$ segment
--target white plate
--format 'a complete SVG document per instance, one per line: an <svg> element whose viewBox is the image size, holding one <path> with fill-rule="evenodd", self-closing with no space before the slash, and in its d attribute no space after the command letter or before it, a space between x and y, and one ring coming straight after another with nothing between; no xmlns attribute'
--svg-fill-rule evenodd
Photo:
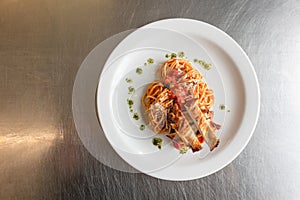
<svg viewBox="0 0 300 200"><path fill-rule="evenodd" d="M173 30L183 33L194 39L203 46L208 53L218 71L220 72L224 86L226 97L226 106L232 111L227 114L223 128L222 126L221 142L218 148L203 158L199 158L194 154L186 154L173 164L160 170L155 171L147 174L155 177L168 180L190 180L206 176L219 170L231 162L244 148L247 144L254 130L258 118L260 102L259 100L260 96L258 83L254 69L248 57L237 43L225 33L213 26L199 21L186 19L171 19L155 22L145 26L140 29L149 28L157 28ZM109 63L126 51L117 48L108 59L107 63ZM136 48L135 43L126 45L127 51ZM127 161L127 153L118 152L120 156ZM129 164L139 163L139 160L130 160Z"/></svg>

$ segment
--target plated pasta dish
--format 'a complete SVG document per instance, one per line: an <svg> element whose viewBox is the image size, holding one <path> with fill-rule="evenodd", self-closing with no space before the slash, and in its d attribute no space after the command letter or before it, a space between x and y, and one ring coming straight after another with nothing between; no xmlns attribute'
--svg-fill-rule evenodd
<svg viewBox="0 0 300 200"><path fill-rule="evenodd" d="M148 120L150 128L157 134L166 134L166 136L172 140L174 147L178 149L182 152L186 152L190 149L194 152L201 150L205 142L212 152L219 144L219 139L216 134L216 130L220 130L221 126L213 122L213 117L214 113L211 109L214 104L214 97L213 90L209 88L202 75L198 70L193 67L189 61L183 58L175 57L164 62L158 69L158 79L149 84L142 98L142 103L146 110Z"/></svg>

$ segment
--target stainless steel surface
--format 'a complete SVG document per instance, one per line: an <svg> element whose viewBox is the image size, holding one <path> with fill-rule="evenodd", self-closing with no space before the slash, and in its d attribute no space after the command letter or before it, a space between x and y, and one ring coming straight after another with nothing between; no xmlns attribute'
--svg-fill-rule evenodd
<svg viewBox="0 0 300 200"><path fill-rule="evenodd" d="M0 5L0 180L0 199L221 199L300 199L300 162L299 158L300 102L299 88L300 84L300 1L295 0L251 1L200 1L196 0L186 1L144 1L132 0L128 1L104 0L71 1L33 0L24 1L16 0L1 0ZM258 125L249 144L239 157L221 171L201 179L185 182L172 182L159 180L143 174L134 174L117 171L101 164L84 148L77 134L73 121L71 104L73 83L80 64L91 49L106 38L119 32L140 26L153 21L171 17L184 17L197 19L213 24L226 32L234 38L248 54L256 70L261 88L261 111Z"/></svg>

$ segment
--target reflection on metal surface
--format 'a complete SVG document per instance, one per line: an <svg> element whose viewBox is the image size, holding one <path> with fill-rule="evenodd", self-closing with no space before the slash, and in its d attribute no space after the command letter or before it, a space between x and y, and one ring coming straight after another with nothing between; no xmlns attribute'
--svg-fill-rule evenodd
<svg viewBox="0 0 300 200"><path fill-rule="evenodd" d="M0 142L1 146L12 145L16 145L24 143L31 144L33 144L40 143L39 148L43 148L44 145L43 144L51 143L55 138L56 140L56 135L54 134L48 134L47 133L40 136L34 136L28 135L24 136L20 136L16 134L9 134L5 136L0 136ZM60 139L63 139L63 136L60 136Z"/></svg>
<svg viewBox="0 0 300 200"><path fill-rule="evenodd" d="M103 164L114 169L126 172L135 173L139 172L123 161L108 142L104 134L98 119L95 103L96 94L99 78L103 67L108 57L117 44L134 30L128 30L115 35L98 44L86 57L78 71L74 84L72 98L72 108L74 121L80 139L87 150L99 161Z"/></svg>
<svg viewBox="0 0 300 200"><path fill-rule="evenodd" d="M41 161L46 157L50 149L58 142L63 140L62 135L57 134L57 130L53 127L46 127L44 128L30 128L26 130L31 134L19 134L22 132L14 133L7 132L4 136L2 131L0 137L0 159L1 157L0 168L1 173L0 180L1 190L3 191L1 199L7 199L12 198L14 194L17 197L32 197L37 198L39 193L38 188L36 188L37 184L43 180L39 178L39 175L42 171ZM28 191L32 191L32 194L28 193L24 193L18 189L16 189L16 185L22 186L22 190Z"/></svg>

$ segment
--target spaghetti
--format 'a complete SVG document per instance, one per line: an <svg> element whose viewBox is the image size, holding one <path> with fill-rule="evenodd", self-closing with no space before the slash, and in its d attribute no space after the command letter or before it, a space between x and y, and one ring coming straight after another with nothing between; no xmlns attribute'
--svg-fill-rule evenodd
<svg viewBox="0 0 300 200"><path fill-rule="evenodd" d="M218 144L219 140L215 133L215 131L221 127L212 121L213 113L210 109L214 103L214 98L213 91L209 89L202 75L185 59L173 58L168 60L159 68L158 72L160 80L152 82L148 87L142 98L142 103L146 109L150 126L154 132L159 134L166 133L168 137L172 139L175 147L179 149L186 148L190 148L194 151L199 151L205 141L212 151Z"/></svg>

